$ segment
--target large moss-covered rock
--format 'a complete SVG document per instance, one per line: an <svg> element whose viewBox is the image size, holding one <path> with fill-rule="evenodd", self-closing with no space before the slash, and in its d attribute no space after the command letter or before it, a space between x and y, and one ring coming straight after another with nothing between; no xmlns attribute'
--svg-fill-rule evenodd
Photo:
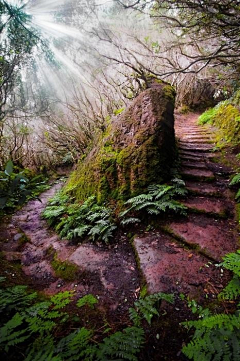
<svg viewBox="0 0 240 361"><path fill-rule="evenodd" d="M175 94L174 90L170 85L154 83L151 87L140 94L132 103L127 110L116 118L109 126L98 145L90 152L84 160L80 161L76 169L71 176L66 188L67 191L72 193L79 200L83 200L92 195L96 195L100 203L110 199L125 199L141 192L151 183L158 183L168 178L174 160L175 152L174 121L173 115Z"/></svg>

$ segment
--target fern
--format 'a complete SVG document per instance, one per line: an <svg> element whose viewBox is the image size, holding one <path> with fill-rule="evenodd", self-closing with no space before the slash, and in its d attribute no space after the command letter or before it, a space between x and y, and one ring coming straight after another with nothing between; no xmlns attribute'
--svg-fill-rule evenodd
<svg viewBox="0 0 240 361"><path fill-rule="evenodd" d="M155 306L156 303L162 300L164 300L170 303L173 303L174 299L172 294L166 294L161 292L155 294L146 296L145 298L141 298L137 301L134 303L135 309L131 308L129 312L130 312L130 317L136 326L140 323L141 318L145 318L150 326L151 322L151 321L154 315L159 315L159 314Z"/></svg>
<svg viewBox="0 0 240 361"><path fill-rule="evenodd" d="M0 312L4 312L3 311L8 313L13 310L18 311L22 310L26 307L30 305L35 298L37 297L37 293L36 292L29 294L27 291L27 286L15 286L15 287L4 289L0 289Z"/></svg>
<svg viewBox="0 0 240 361"><path fill-rule="evenodd" d="M102 343L96 348L96 361L116 360L114 361L121 360L138 361L138 358L136 356L139 352L143 344L144 340L144 332L142 328L133 326L135 327L129 327L123 330L123 332L117 332L109 337L104 339Z"/></svg>
<svg viewBox="0 0 240 361"><path fill-rule="evenodd" d="M8 321L0 330L0 346L4 345L5 352L6 351L8 351L10 346L15 346L27 340L30 336L30 335L27 329L19 329L19 327L22 326L25 318L18 313L16 313L13 317L13 318Z"/></svg>
<svg viewBox="0 0 240 361"><path fill-rule="evenodd" d="M240 277L240 251L239 249L236 253L232 253L228 254L225 256L223 258L224 262L223 260L222 267L223 265L226 269L230 270L239 277Z"/></svg>
<svg viewBox="0 0 240 361"><path fill-rule="evenodd" d="M123 219L121 222L122 225L125 226L123 225L133 224L141 222L142 221L138 218L134 217L128 217L130 218Z"/></svg>
<svg viewBox="0 0 240 361"><path fill-rule="evenodd" d="M121 224L123 225L131 223L136 223L135 219L138 220L136 217L132 217L126 218L126 215L131 214L138 212L145 212L151 215L159 215L160 213L169 212L179 213L185 216L187 208L179 202L173 199L178 196L182 196L186 195L185 183L181 180L176 178L172 180L172 185L149 185L147 194L141 194L128 200L124 205L132 205L128 208L119 214L122 219Z"/></svg>
<svg viewBox="0 0 240 361"><path fill-rule="evenodd" d="M235 175L232 179L229 185L231 186L236 185L240 185L240 173L239 173ZM238 202L240 199L240 189L239 189L236 194L235 198Z"/></svg>
<svg viewBox="0 0 240 361"><path fill-rule="evenodd" d="M116 226L112 219L112 211L106 207L100 206L96 203L96 199L94 196L90 197L81 205L75 203L67 205L66 203L68 198L63 198L64 205L60 203L61 197L57 194L57 201L52 200L43 213L43 217L47 219L50 225L54 225L61 238L72 239L78 237L82 238L87 237L94 241L97 240L101 240L107 244L112 237Z"/></svg>
<svg viewBox="0 0 240 361"><path fill-rule="evenodd" d="M189 328L195 328L195 332L192 341L182 349L183 352L186 356L195 361L215 360L226 361L236 361L240 359L240 312L239 308L234 314L220 314L212 315L209 310L205 310L200 307L196 307L196 301L194 307L202 318L202 319L195 321L189 321L182 324ZM240 294L240 250L235 253L231 253L226 255L222 264L220 265L234 272L233 278L229 283L225 289L219 294L219 299L224 299L233 300L238 298Z"/></svg>
<svg viewBox="0 0 240 361"><path fill-rule="evenodd" d="M80 308L86 305L87 305L92 308L94 307L94 305L98 303L98 301L93 295L89 294L81 298L77 301L77 306Z"/></svg>
<svg viewBox="0 0 240 361"><path fill-rule="evenodd" d="M182 323L189 328L195 327L196 330L192 341L186 346L182 350L187 357L196 361L214 360L231 361L237 361L240 357L240 316L232 315L218 314L220 315L210 316L201 320Z"/></svg>
<svg viewBox="0 0 240 361"><path fill-rule="evenodd" d="M240 184L240 173L239 173L234 176L229 184L231 186L238 184Z"/></svg>
<svg viewBox="0 0 240 361"><path fill-rule="evenodd" d="M56 310L63 308L67 305L71 303L72 301L73 295L74 297L74 292L72 291L64 291L66 292L61 292L51 297L50 300L53 304L53 309Z"/></svg>
<svg viewBox="0 0 240 361"><path fill-rule="evenodd" d="M80 360L84 360L88 359L94 353L94 349L89 343L92 336L92 331L90 331L85 328L82 328L78 330L61 339L55 348L54 353L61 356L61 360L75 361Z"/></svg>
<svg viewBox="0 0 240 361"><path fill-rule="evenodd" d="M223 290L219 295L219 298L222 299L230 300L234 300L238 298L240 294L240 280L238 276L234 275L233 278Z"/></svg>

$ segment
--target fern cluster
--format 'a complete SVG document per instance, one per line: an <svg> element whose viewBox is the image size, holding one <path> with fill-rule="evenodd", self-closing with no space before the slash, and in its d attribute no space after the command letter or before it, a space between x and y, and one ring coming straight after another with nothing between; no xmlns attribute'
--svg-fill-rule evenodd
<svg viewBox="0 0 240 361"><path fill-rule="evenodd" d="M188 328L195 328L195 332L192 341L181 350L187 357L196 361L218 360L221 361L236 361L240 359L240 305L239 303L235 314L213 314L207 309L202 309L202 307L194 307L195 313L196 309L200 319L195 321L189 321L182 323ZM225 256L223 261L222 266L232 271L234 274L233 278L224 290L219 295L219 299L235 300L240 297L240 250L235 253L231 253Z"/></svg>
<svg viewBox="0 0 240 361"><path fill-rule="evenodd" d="M101 240L108 244L109 239L113 236L113 232L116 228L112 215L112 211L106 207L98 205L94 196L88 198L82 205L74 203L68 196L63 194L60 192L51 200L42 214L48 221L49 225L54 226L61 238L72 239L77 237L82 238L87 237L92 240Z"/></svg>
<svg viewBox="0 0 240 361"><path fill-rule="evenodd" d="M165 212L171 212L178 213L184 215L186 214L187 207L186 207L179 202L174 199L180 196L185 196L187 192L186 190L184 181L180 179L176 178L172 180L172 185L161 184L163 185L150 185L148 188L148 193L142 194L132 198L125 202L125 206L131 206L124 211L120 215L122 225L140 222L140 219L134 216L136 213L141 215L141 213L145 212L151 215L158 215ZM125 217L130 214L132 217Z"/></svg>
<svg viewBox="0 0 240 361"><path fill-rule="evenodd" d="M72 325L73 321L65 307L74 301L74 292L68 291L59 293L44 301L39 301L36 293L29 293L27 287L23 286L17 286L0 290L0 313L1 317L0 326L0 353L9 359L13 356L13 359L28 361L93 361L120 360L137 361L137 355L140 351L144 343L144 331L142 327L142 320L145 318L150 325L153 316L158 314L156 303L162 300L173 302L172 295L167 295L163 293L159 293L141 298L135 302L134 307L130 309L130 313L133 325L104 338L102 342L96 342L96 338L94 334L94 330L83 327L78 327L75 323L73 333L67 325ZM76 305L78 308L87 307L93 308L98 301L93 295L89 294L77 300ZM102 333L111 331L107 329ZM81 317L84 318L84 312ZM69 329L68 333L65 331Z"/></svg>

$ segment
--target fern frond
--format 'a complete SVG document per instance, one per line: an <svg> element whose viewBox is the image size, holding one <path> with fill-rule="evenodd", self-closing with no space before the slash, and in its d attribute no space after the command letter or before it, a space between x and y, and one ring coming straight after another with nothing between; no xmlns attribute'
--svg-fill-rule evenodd
<svg viewBox="0 0 240 361"><path fill-rule="evenodd" d="M13 317L13 318L8 321L0 330L0 344L4 345L5 351L9 351L8 350L10 346L14 346L23 342L29 338L30 337L30 333L26 328L22 329L18 328L23 324L24 320L24 317L18 313L16 313Z"/></svg>
<svg viewBox="0 0 240 361"><path fill-rule="evenodd" d="M33 300L37 297L37 293L36 292L32 293L28 293L27 290L27 286L13 286L15 287L4 289L0 289L0 312L5 311L5 312L9 312L14 309L16 311L22 310L23 309L31 304Z"/></svg>
<svg viewBox="0 0 240 361"><path fill-rule="evenodd" d="M141 194L137 196L136 196L132 198L131 198L124 203L127 204L131 204L136 205L143 202L147 201L151 201L153 199L153 195L149 194Z"/></svg>
<svg viewBox="0 0 240 361"><path fill-rule="evenodd" d="M83 327L79 330L71 334L60 340L60 341L56 347L54 353L61 356L61 360L73 361L84 360L88 360L91 358L88 358L94 351L93 347L89 344L90 339L92 336L92 332Z"/></svg>
<svg viewBox="0 0 240 361"><path fill-rule="evenodd" d="M232 279L228 284L222 291L219 295L219 298L222 299L233 300L237 299L240 295L240 280L238 276L236 275L234 275Z"/></svg>
<svg viewBox="0 0 240 361"><path fill-rule="evenodd" d="M160 300L164 300L170 303L173 303L174 299L172 294L166 294L161 292L155 294L146 296L145 298L141 298L137 301L134 304L137 310L142 316L142 317L146 319L149 324L151 324L151 321L154 315L159 315L158 311L157 310L154 305Z"/></svg>
<svg viewBox="0 0 240 361"><path fill-rule="evenodd" d="M240 199L240 189L239 189L235 197L235 198L238 202Z"/></svg>
<svg viewBox="0 0 240 361"><path fill-rule="evenodd" d="M240 173L239 173L234 176L229 184L230 186L238 184L240 184Z"/></svg>
<svg viewBox="0 0 240 361"><path fill-rule="evenodd" d="M65 291L56 294L50 298L50 300L53 304L53 310L57 310L63 308L67 305L72 302L72 299L74 295L74 291Z"/></svg>
<svg viewBox="0 0 240 361"><path fill-rule="evenodd" d="M91 294L89 294L81 298L77 301L76 305L80 308L86 305L92 308L94 307L94 305L98 303L98 300Z"/></svg>
<svg viewBox="0 0 240 361"><path fill-rule="evenodd" d="M121 221L121 225L125 226L125 225L137 223L141 222L139 218L130 217L128 218L127 218Z"/></svg>
<svg viewBox="0 0 240 361"><path fill-rule="evenodd" d="M139 352L143 344L144 340L144 332L142 328L138 327L129 327L121 332L117 332L109 337L104 339L103 341L96 350L96 361L117 360L121 360L138 361L138 358L136 356Z"/></svg>
<svg viewBox="0 0 240 361"><path fill-rule="evenodd" d="M133 308L129 308L129 315L131 320L133 321L134 325L134 326L139 327L141 324L141 317L137 311L137 310Z"/></svg>
<svg viewBox="0 0 240 361"><path fill-rule="evenodd" d="M90 228L90 225L82 225L76 228L72 231L72 234L74 238L77 237L82 237L86 235Z"/></svg>
<svg viewBox="0 0 240 361"><path fill-rule="evenodd" d="M223 257L224 262L223 260L222 264L225 268L230 270L235 274L240 277L240 250L239 250L234 253L230 253Z"/></svg>

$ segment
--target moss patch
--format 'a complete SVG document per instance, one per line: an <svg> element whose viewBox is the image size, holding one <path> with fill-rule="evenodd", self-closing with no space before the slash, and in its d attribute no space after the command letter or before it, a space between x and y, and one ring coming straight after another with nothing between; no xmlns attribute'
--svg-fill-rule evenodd
<svg viewBox="0 0 240 361"><path fill-rule="evenodd" d="M215 108L209 109L205 112L199 117L199 123L203 124L207 123L215 126L219 129L216 134L216 141L219 147L220 146L227 142L228 143L230 142L237 145L240 141L240 115L239 104L240 92L239 90L232 98L226 101L219 103Z"/></svg>
<svg viewBox="0 0 240 361"><path fill-rule="evenodd" d="M59 260L56 255L54 255L54 259L52 260L51 264L55 272L56 276L63 279L67 281L74 281L77 277L78 271L78 267L74 264L70 262L64 261L64 262Z"/></svg>
<svg viewBox="0 0 240 361"><path fill-rule="evenodd" d="M169 84L161 83L154 84L154 88L148 89L139 95L128 109L110 124L95 148L91 151L85 159L80 161L77 168L71 176L65 190L75 197L77 201L84 201L90 196L95 195L99 204L113 200L121 201L140 193L151 183L159 183L169 178L171 169L175 156L174 120L173 115L175 91Z"/></svg>

